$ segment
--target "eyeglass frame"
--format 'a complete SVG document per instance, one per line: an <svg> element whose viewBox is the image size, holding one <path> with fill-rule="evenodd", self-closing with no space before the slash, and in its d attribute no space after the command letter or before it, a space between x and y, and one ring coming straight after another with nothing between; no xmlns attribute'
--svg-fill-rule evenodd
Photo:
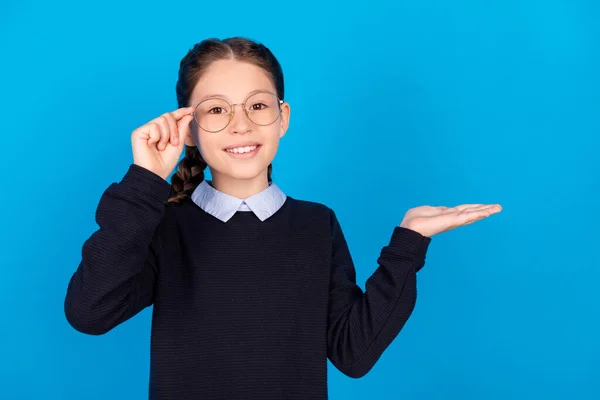
<svg viewBox="0 0 600 400"><path fill-rule="evenodd" d="M268 126L276 122L281 115L281 105L283 105L284 101L278 98L276 94L272 92L267 90L262 91L258 91L249 95L242 103L231 104L226 100L222 98L218 97L211 97L204 99L197 104L194 108L194 111L189 115L192 115L194 121L199 128L207 132L214 133L219 132L227 128L233 119L235 115L235 105L241 105L247 118L253 123L259 126ZM198 122L196 116L197 116L196 111L197 107L204 102L211 99L215 99L222 100L230 106L231 110L228 114L229 114L229 120L225 126L221 129L216 131L210 131L203 128ZM245 106L248 99L253 96L260 93L267 93L272 95L278 100L279 110L278 114L274 121L268 124L259 124L255 122L251 119Z"/></svg>

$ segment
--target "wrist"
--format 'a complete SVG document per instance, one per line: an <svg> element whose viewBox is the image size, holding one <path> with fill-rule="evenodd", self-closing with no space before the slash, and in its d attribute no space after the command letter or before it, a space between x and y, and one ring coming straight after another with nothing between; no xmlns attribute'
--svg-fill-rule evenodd
<svg viewBox="0 0 600 400"><path fill-rule="evenodd" d="M416 225L409 222L402 221L400 225L398 225L402 228L408 229L412 231L416 232L423 236L428 237L432 235L427 232L421 228L414 226Z"/></svg>
<svg viewBox="0 0 600 400"><path fill-rule="evenodd" d="M161 178L166 182L168 183L167 179L169 175L170 174L163 171L155 171L152 169L146 166L142 163L136 162L136 160L134 160L133 164Z"/></svg>

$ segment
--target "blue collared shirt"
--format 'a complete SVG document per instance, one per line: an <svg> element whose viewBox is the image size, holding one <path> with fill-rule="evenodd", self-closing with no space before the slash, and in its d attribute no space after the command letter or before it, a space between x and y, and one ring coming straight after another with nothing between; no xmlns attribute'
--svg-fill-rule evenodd
<svg viewBox="0 0 600 400"><path fill-rule="evenodd" d="M192 193L191 197L192 201L205 211L222 221L226 222L238 211L252 211L262 221L267 219L280 209L286 200L286 196L282 190L275 184L272 181L267 188L260 192L252 196L245 199L240 199L217 190L207 181L203 180Z"/></svg>

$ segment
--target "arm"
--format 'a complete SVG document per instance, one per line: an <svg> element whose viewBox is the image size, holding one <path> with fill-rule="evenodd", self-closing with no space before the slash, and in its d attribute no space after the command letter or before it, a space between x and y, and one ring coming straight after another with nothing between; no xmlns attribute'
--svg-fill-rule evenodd
<svg viewBox="0 0 600 400"><path fill-rule="evenodd" d="M331 211L332 257L332 265L327 339L328 357L334 366L348 377L359 378L369 372L384 351L399 333L414 309L416 298L416 273L425 264L425 255L431 239L415 231L401 227L395 227L389 245L382 249L378 262L379 266L366 282L366 289L364 293L356 283L356 275L352 259L340 225L333 211Z"/></svg>
<svg viewBox="0 0 600 400"><path fill-rule="evenodd" d="M112 183L103 194L96 212L96 221L99 227L83 244L81 262L69 282L64 303L64 309L67 320L78 331L90 334L103 334L140 312L144 308L152 304L154 282L156 275L156 254L157 248L156 231L165 210L165 203L170 192L170 186L165 180L146 169L132 164L120 183Z"/></svg>

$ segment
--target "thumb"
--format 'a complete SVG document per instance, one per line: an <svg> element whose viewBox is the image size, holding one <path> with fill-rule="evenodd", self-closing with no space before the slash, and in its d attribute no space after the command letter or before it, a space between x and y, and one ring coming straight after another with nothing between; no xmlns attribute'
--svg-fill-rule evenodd
<svg viewBox="0 0 600 400"><path fill-rule="evenodd" d="M177 122L177 126L179 138L179 146L183 147L186 137L190 134L191 130L190 126L192 121L194 117L193 116L188 114L183 117Z"/></svg>

